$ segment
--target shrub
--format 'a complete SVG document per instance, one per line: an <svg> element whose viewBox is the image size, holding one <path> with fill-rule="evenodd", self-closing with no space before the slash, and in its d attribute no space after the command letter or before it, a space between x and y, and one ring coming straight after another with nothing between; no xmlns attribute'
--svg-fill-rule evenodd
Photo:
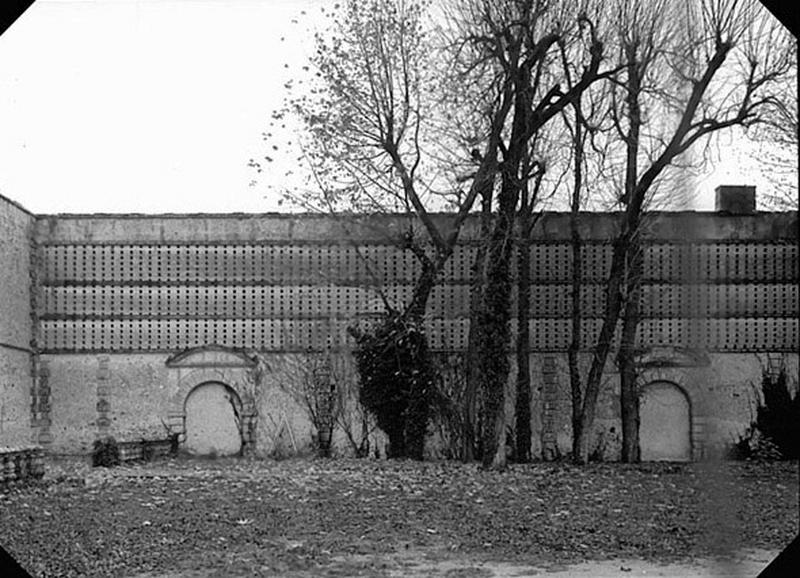
<svg viewBox="0 0 800 578"><path fill-rule="evenodd" d="M112 467L120 464L120 453L118 445L116 441L112 436L107 438L99 439L94 442L92 457L92 467Z"/></svg>
<svg viewBox="0 0 800 578"><path fill-rule="evenodd" d="M739 434L738 438L725 449L725 459L740 461L741 460L752 459L752 453L751 441L753 437L754 428L751 425L743 434Z"/></svg>
<svg viewBox="0 0 800 578"><path fill-rule="evenodd" d="M783 458L783 454L775 443L759 431L754 424L738 437L738 439L727 448L725 455L726 459L735 460L751 460L768 461L779 460Z"/></svg>
<svg viewBox="0 0 800 578"><path fill-rule="evenodd" d="M788 385L786 372L782 369L776 377L772 377L765 372L762 381L762 390L764 401L757 409L755 426L762 434L776 446L783 458L788 459L797 459L800 455L800 396L796 392L793 398Z"/></svg>
<svg viewBox="0 0 800 578"><path fill-rule="evenodd" d="M464 353L447 352L437 354L433 357L437 372L436 386L431 407L431 421L435 427L441 443L436 458L463 460L465 440L466 378L466 361Z"/></svg>
<svg viewBox="0 0 800 578"><path fill-rule="evenodd" d="M792 396L785 371L781 370L777 377L764 372L761 387L764 401L759 400L755 419L748 429L733 442L726 451L726 458L735 460L754 459L764 460L797 459L800 455L800 395L796 394Z"/></svg>
<svg viewBox="0 0 800 578"><path fill-rule="evenodd" d="M398 313L388 313L375 328L366 332L354 332L357 342L355 357L360 382L359 397L365 408L375 416L377 424L389 437L388 457L422 459L430 409L436 394L435 375L426 337L420 324L406 319Z"/></svg>

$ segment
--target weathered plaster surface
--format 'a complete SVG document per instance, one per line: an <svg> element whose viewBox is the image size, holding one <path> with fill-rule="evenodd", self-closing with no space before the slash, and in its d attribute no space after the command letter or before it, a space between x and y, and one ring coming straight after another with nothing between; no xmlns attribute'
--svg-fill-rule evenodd
<svg viewBox="0 0 800 578"><path fill-rule="evenodd" d="M32 377L31 341L32 335L31 302L31 237L34 217L16 204L0 196L0 273L0 447L29 445L31 441L31 397Z"/></svg>
<svg viewBox="0 0 800 578"><path fill-rule="evenodd" d="M0 447L30 445L31 439L31 418L30 414L31 396L31 379L30 375L31 367L30 355L24 352L5 349L0 349Z"/></svg>
<svg viewBox="0 0 800 578"><path fill-rule="evenodd" d="M30 246L34 217L16 205L0 196L0 270L2 274L0 278L0 319L0 342L29 350L31 337L30 288L31 283L30 272L31 257Z"/></svg>
<svg viewBox="0 0 800 578"><path fill-rule="evenodd" d="M308 358L300 354L263 355L263 374L257 386L252 381L249 367L166 367L167 358L160 354L107 355L110 434L121 440L165 438L165 425L180 426L185 416L185 400L197 386L208 382L222 383L234 390L248 409L245 413L255 416L254 451L261 456L312 453L315 432L302 398L303 376L301 370ZM683 389L689 399L692 422L692 444L697 458L704 448L715 447L733 439L750 424L765 357L754 354L717 354L710 356L710 365L703 367L654 368L642 372L641 384L666 381ZM53 450L65 452L87 451L98 434L97 387L101 356L71 355L45 356L50 371L53 394ZM546 364L542 355L531 355L532 401L532 448L535 456L541 456L546 427L552 428L560 455L565 456L571 448L570 390L565 356L553 356L558 374L556 395L546 400L543 371ZM607 372L598 402L593 448L605 459L617 459L619 454L620 428L618 397L618 373ZM351 405L355 389L352 360L345 358L340 387L349 387ZM352 451L343 432L339 428L334 437L334 453L347 454ZM514 392L510 382L506 404L507 424L513 427ZM789 375L797 375L798 355L784 355ZM370 447L381 452L386 441L374 436ZM442 455L436 447L430 447L430 456ZM552 415L545 411L546 405L552 408Z"/></svg>
<svg viewBox="0 0 800 578"><path fill-rule="evenodd" d="M708 365L685 367L659 367L642 369L639 382L641 387L657 382L667 382L681 389L688 398L691 417L691 438L693 457L700 458L717 451L743 434L755 416L756 403L760 395L762 368L767 367L767 355L752 353L714 353L708 355ZM541 447L548 428L546 406L548 402L556 409L551 424L556 439L559 455L566 455L571 448L570 394L566 355L554 355L558 385L555 394L549 402L545 399L546 384L543 373L545 356L533 354L531 365L540 371L532 370L533 408L542 408L540 421L534 417L532 425L534 439L539 438ZM612 361L607 365L598 402L592 446L606 459L618 459L621 446L621 425L619 403L619 378ZM776 357L781 359L795 389L797 388L798 354L784 354ZM585 355L581 362L585 376L589 360Z"/></svg>

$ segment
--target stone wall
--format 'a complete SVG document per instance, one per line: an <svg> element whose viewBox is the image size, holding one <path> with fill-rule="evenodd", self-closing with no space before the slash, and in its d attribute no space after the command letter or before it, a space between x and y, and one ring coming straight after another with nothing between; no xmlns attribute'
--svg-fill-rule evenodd
<svg viewBox="0 0 800 578"><path fill-rule="evenodd" d="M112 435L121 441L162 438L176 432L184 440L196 406L185 402L203 384L223 384L214 395L230 395L236 409L219 414L242 429L243 451L276 456L311 452L316 434L301 391L311 350L317 354L334 346L340 388L344 386L353 434L361 435L347 325L360 319L367 321L382 309L378 288L399 305L407 299L418 269L413 256L395 246L392 240L415 224L401 216L372 216L342 220L313 215L65 215L33 217L7 201L2 208L4 286L10 299L2 299L0 370L4 394L0 444L30 439L33 424L36 440L61 453L86 453L96 438ZM677 399L678 427L685 429L689 450L694 458L731 439L748 424L766 355L781 352L795 381L797 371L798 317L797 213L741 215L667 213L654 215L645 229L646 264L642 329L641 386L654 400ZM564 351L568 336L569 253L567 215L551 213L540 219L532 245L531 361L533 453L552 458L569 453L571 437L569 382ZM468 324L468 299L478 222L470 220L429 305L432 348L440 355L464 353ZM589 338L598 325L616 217L609 214L586 214L582 220L586 287L582 295ZM618 377L610 361L599 401L594 449L599 458L614 459L619 453ZM341 427L334 434L335 453L350 453L352 446ZM430 455L446 455L447 435L440 430ZM381 453L386 440L372 431L369 449ZM514 389L510 382L506 413L512 425ZM667 414L654 412L655 424ZM31 359L31 341L38 355ZM444 225L448 216L434 217Z"/></svg>
<svg viewBox="0 0 800 578"><path fill-rule="evenodd" d="M31 298L31 242L34 217L20 206L0 195L0 278L0 447L25 445L31 442L32 337Z"/></svg>
<svg viewBox="0 0 800 578"><path fill-rule="evenodd" d="M179 433L181 442L185 441L187 416L186 401L196 389L208 383L218 383L229 387L238 397L245 426L253 429L243 434L247 441L245 451L263 456L307 455L313 453L316 433L304 401L310 393L306 368L311 358L305 354L276 354L260 355L250 352L252 359L258 358L258 375L255 364L230 363L232 353L220 348L201 348L176 362L172 361L175 357L158 354L75 354L43 355L41 363L46 369L52 389L51 433L53 438L50 449L59 454L81 454L89 452L95 439L111 435L121 442L162 439L171 433ZM337 362L336 385L346 397L346 411L353 412L355 402L354 375L351 357L342 355ZM352 455L352 448L342 428L337 427L334 437L334 454ZM377 431L371 433L370 446L381 451L385 442ZM354 415L350 418L353 435L360 436L359 416Z"/></svg>
<svg viewBox="0 0 800 578"><path fill-rule="evenodd" d="M656 360L642 359L639 382L640 392L655 384L669 384L686 396L688 414L686 425L692 458L697 459L716 454L728 444L738 440L755 418L756 408L762 398L761 389L763 372L782 366L789 377L789 388L798 392L798 353L771 354L751 353L712 353L690 358L679 351L667 350ZM532 359L533 415L541 414L541 424L534 416L533 423L534 451L546 457L565 456L571 449L570 396L569 379L566 355L533 355ZM619 402L619 377L611 362L606 368L597 408L595 436L592 446L604 459L617 459L621 446L621 426ZM587 368L590 358L583 355L582 365Z"/></svg>
<svg viewBox="0 0 800 578"><path fill-rule="evenodd" d="M249 451L264 456L308 455L313 452L316 434L303 396L308 383L303 370L310 358L304 354L262 354L263 374L257 383L250 378L250 369L220 366L167 367L167 356L150 354L100 355L63 355L43 355L43 364L48 368L53 389L52 450L61 453L86 453L97 436L112 435L119 440L163 439L169 431L184 433L185 402L195 387L211 382L229 385L243 401L252 400L253 429ZM759 394L762 370L767 364L766 355L746 354L712 354L698 366L653 367L642 371L640 383L643 388L649 384L667 382L685 392L690 412L688 426L692 456L698 460L737 438L751 422ZM566 456L571 450L570 395L566 356L531 354L533 456L551 458ZM618 400L618 375L610 367L605 376L598 403L596 427L592 448L597 457L608 460L619 458L621 428ZM341 353L335 385L346 390L350 430L358 438L360 432L359 415L352 414L355 404L355 377L350 356ZM334 433L334 454L352 456L353 450L341 426ZM374 431L370 437L371 453L385 454L385 437ZM781 355L788 372L795 380L798 373L798 354ZM433 437L427 453L434 458L447 455L441 438ZM508 425L513 427L514 386L509 382L506 413Z"/></svg>

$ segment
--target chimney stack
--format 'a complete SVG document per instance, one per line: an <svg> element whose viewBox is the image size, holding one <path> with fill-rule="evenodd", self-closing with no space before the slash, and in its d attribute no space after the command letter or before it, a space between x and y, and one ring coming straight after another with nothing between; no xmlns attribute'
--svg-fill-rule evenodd
<svg viewBox="0 0 800 578"><path fill-rule="evenodd" d="M720 185L715 190L716 195L715 200L715 211L731 214L753 214L756 210L755 186L737 185Z"/></svg>

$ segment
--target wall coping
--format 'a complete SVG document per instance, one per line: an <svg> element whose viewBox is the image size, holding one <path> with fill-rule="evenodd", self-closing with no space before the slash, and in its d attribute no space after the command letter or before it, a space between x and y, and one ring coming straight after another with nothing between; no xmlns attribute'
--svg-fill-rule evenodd
<svg viewBox="0 0 800 578"><path fill-rule="evenodd" d="M8 204L13 206L23 212L30 216L35 217L39 216L28 209L18 202L0 193L0 200Z"/></svg>

